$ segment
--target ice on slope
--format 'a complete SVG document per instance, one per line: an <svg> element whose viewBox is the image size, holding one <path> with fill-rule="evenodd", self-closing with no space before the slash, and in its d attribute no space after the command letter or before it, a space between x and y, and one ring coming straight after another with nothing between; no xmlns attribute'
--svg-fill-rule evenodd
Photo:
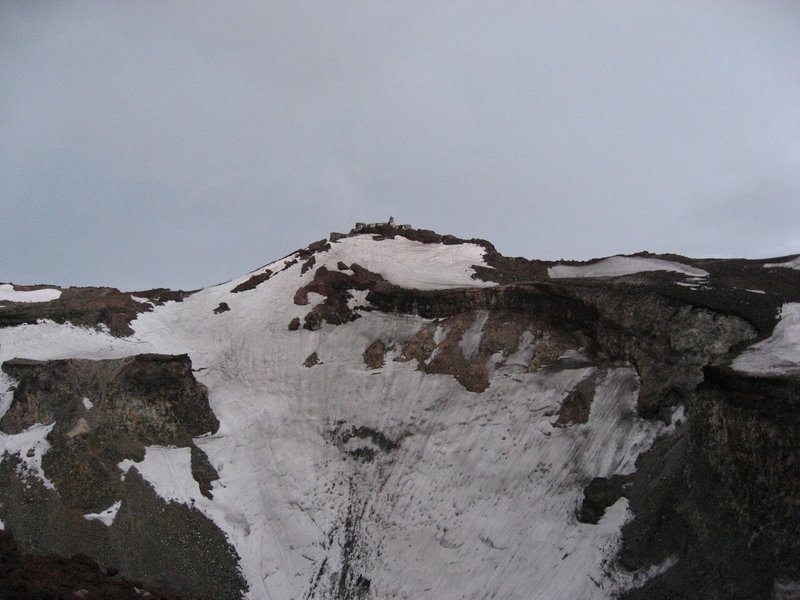
<svg viewBox="0 0 800 600"><path fill-rule="evenodd" d="M46 288L37 290L23 291L19 291L15 290L13 285L9 284L0 284L0 301L6 301L26 303L39 302L46 302L58 299L61 295L61 290L50 288Z"/></svg>
<svg viewBox="0 0 800 600"><path fill-rule="evenodd" d="M800 374L800 303L787 303L782 306L781 313L781 318L770 337L749 347L733 361L732 366L739 371L755 374L766 375L789 374L795 375Z"/></svg>
<svg viewBox="0 0 800 600"><path fill-rule="evenodd" d="M676 262L659 259L638 257L613 256L588 265L575 266L559 265L548 268L548 276L554 278L615 277L653 271L668 271L681 273L693 277L706 277L710 274L706 271Z"/></svg>

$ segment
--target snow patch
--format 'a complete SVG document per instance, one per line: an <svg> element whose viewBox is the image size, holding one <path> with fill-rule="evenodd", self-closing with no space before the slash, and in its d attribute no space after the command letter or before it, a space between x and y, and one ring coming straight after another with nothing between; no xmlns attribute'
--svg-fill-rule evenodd
<svg viewBox="0 0 800 600"><path fill-rule="evenodd" d="M470 243L456 244L426 244L398 236L394 238L375 241L372 235L363 234L341 239L326 255L317 257L317 262L323 264L330 270L337 270L338 261L346 256L346 262L355 263L368 270L382 275L387 281L400 287L424 290L464 287L489 287L497 284L493 282L486 282L473 278L475 265L487 267L484 258L486 250L482 246Z"/></svg>
<svg viewBox="0 0 800 600"><path fill-rule="evenodd" d="M2 284L0 287L0 301L7 301L24 303L41 302L46 302L58 299L61 295L61 290L50 288L46 288L37 290L23 291L15 290L13 285L9 284Z"/></svg>
<svg viewBox="0 0 800 600"><path fill-rule="evenodd" d="M83 514L83 518L90 521L95 520L99 521L108 527L112 525L121 506L121 501L117 501L108 508L98 513Z"/></svg>
<svg viewBox="0 0 800 600"><path fill-rule="evenodd" d="M770 263L762 265L766 268L781 268L800 269L800 256L793 259L783 263Z"/></svg>
<svg viewBox="0 0 800 600"><path fill-rule="evenodd" d="M85 396L82 400L83 405L86 410L90 410L93 408L94 404L86 397Z"/></svg>
<svg viewBox="0 0 800 600"><path fill-rule="evenodd" d="M548 268L548 276L554 278L616 277L644 272L657 271L668 271L681 273L688 276L699 277L706 277L710 274L706 271L676 262L659 259L637 257L613 256L588 265L575 266L559 265Z"/></svg>
<svg viewBox="0 0 800 600"><path fill-rule="evenodd" d="M478 353L480 345L482 330L489 316L489 311L484 310L477 313L475 319L468 329L463 334L459 341L459 345L466 360L469 361Z"/></svg>
<svg viewBox="0 0 800 600"><path fill-rule="evenodd" d="M347 307L351 310L361 307L369 306L370 303L367 300L367 295L369 294L369 290L349 290L349 294L352 296L347 302Z"/></svg>
<svg viewBox="0 0 800 600"><path fill-rule="evenodd" d="M17 472L22 479L28 474L32 475L39 479L47 489L55 489L55 487L45 475L42 466L42 456L50 447L47 437L56 423L52 423L47 425L39 424L33 426L18 434L7 434L0 431L0 447L3 451L0 455L0 463L8 456L17 455L21 462L18 467Z"/></svg>
<svg viewBox="0 0 800 600"><path fill-rule="evenodd" d="M787 303L781 307L781 318L770 337L747 348L732 363L733 368L743 372L762 375L789 374L800 374L800 303Z"/></svg>
<svg viewBox="0 0 800 600"><path fill-rule="evenodd" d="M167 501L172 501L190 505L202 498L198 484L194 479L191 473L191 453L189 447L178 447L148 446L145 452L145 458L140 462L135 462L127 458L118 464L118 468L126 473L131 467L135 467L142 477L152 485L158 496Z"/></svg>

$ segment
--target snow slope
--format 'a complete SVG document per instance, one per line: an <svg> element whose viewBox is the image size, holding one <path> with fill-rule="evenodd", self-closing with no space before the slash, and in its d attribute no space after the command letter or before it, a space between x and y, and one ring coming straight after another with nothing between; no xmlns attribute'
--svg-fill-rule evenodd
<svg viewBox="0 0 800 600"><path fill-rule="evenodd" d="M324 324L319 331L289 330L286 325L312 308L293 304L295 290L313 280L314 268L302 274L302 262L287 266L290 256L239 279L197 292L179 303L169 302L137 317L130 339L51 323L0 330L0 361L16 356L40 359L68 357L103 358L147 352L190 354L197 378L208 387L211 406L221 423L218 433L196 439L219 473L211 500L202 495L191 474L188 448L150 447L141 463L126 461L120 465L121 475L135 467L166 501L194 504L226 533L241 557L241 567L250 587L249 599L332 599L337 574L349 569L369 579L371 598L410 598L583 599L608 598L635 579L612 563L620 542L620 527L630 515L624 498L612 506L597 526L576 521L576 512L584 487L593 477L632 472L636 458L666 426L637 418L634 410L639 384L634 369L622 366L601 373L588 424L553 427L562 399L595 370L593 366L527 372L525 357L510 357L500 366L491 365L491 386L480 394L467 391L451 376L423 374L413 362L388 361L381 369L367 370L361 353L376 339L401 345L430 321L414 316L368 312L345 326ZM369 236L354 236L332 244L330 250L317 254L315 267L357 263L398 285L425 289L492 285L471 278L473 264L483 264L481 246L422 244L401 238L375 241ZM384 453L369 437L351 437L342 445L342 432L376 430L398 446ZM478 312L462 344L467 354L477 346L485 314ZM268 268L275 274L252 290L231 294L234 287ZM347 452L360 444L377 452L373 462L358 460ZM2 438L6 448L23 447L28 432ZM302 362L314 351L322 363L307 369ZM230 311L214 314L220 302L228 303ZM527 344L534 334L526 331L519 334ZM0 384L6 393L12 382L6 377ZM113 519L113 505L102 518Z"/></svg>
<svg viewBox="0 0 800 600"><path fill-rule="evenodd" d="M0 284L0 301L25 302L45 302L57 299L61 296L61 290L50 288L26 291L19 291L15 290L13 285L9 284Z"/></svg>
<svg viewBox="0 0 800 600"><path fill-rule="evenodd" d="M781 310L781 318L770 337L749 347L734 360L732 366L737 370L753 374L800 374L800 303L786 303Z"/></svg>
<svg viewBox="0 0 800 600"><path fill-rule="evenodd" d="M620 256L613 256L591 264L578 266L558 265L548 268L548 277L555 278L615 277L651 271L669 271L681 273L691 277L707 277L709 272L680 263L660 259Z"/></svg>

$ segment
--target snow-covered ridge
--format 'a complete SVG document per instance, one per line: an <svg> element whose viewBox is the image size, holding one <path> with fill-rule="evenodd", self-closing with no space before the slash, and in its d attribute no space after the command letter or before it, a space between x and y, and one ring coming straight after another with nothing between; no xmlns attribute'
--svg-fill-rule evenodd
<svg viewBox="0 0 800 600"><path fill-rule="evenodd" d="M2 284L0 287L0 301L22 302L26 303L41 302L46 302L58 299L61 295L61 290L52 288L46 288L35 290L23 291L15 290L13 285L9 284Z"/></svg>
<svg viewBox="0 0 800 600"><path fill-rule="evenodd" d="M558 265L548 268L548 275L552 278L616 277L651 271L670 271L684 274L691 277L707 277L709 272L677 262L651 258L619 256L612 256L592 264L576 266Z"/></svg>
<svg viewBox="0 0 800 600"><path fill-rule="evenodd" d="M372 235L362 234L344 238L331 244L331 250L316 255L317 264L332 270L337 269L337 263L344 256L348 261L356 263L368 270L382 275L387 281L400 287L427 290L460 287L488 287L496 284L473 279L475 265L487 267L484 259L485 247L471 243L456 244L426 243L411 240L401 236L375 241Z"/></svg>

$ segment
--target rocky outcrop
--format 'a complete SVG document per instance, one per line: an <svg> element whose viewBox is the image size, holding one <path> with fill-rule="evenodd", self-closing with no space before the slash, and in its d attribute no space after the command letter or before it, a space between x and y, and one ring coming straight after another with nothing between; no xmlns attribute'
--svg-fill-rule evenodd
<svg viewBox="0 0 800 600"><path fill-rule="evenodd" d="M313 281L297 290L294 297L294 303L301 306L307 305L309 301L308 297L309 293L315 293L324 297L324 301L316 306L305 316L303 328L313 331L318 330L324 322L336 325L343 324L358 318L358 314L349 303L353 296L350 291L367 291L383 280L381 276L365 269L354 263L350 268L352 275L341 271L332 271L323 266L319 267L315 272Z"/></svg>
<svg viewBox="0 0 800 600"><path fill-rule="evenodd" d="M234 287L231 291L231 293L238 293L255 289L259 285L264 282L269 280L273 273L271 270L267 269L264 271L254 275L244 282Z"/></svg>
<svg viewBox="0 0 800 600"><path fill-rule="evenodd" d="M371 343L364 352L363 355L364 363L368 369L377 369L383 367L386 350L386 346L382 339L378 339Z"/></svg>
<svg viewBox="0 0 800 600"><path fill-rule="evenodd" d="M130 358L99 361L75 359L42 362L17 359L4 362L3 370L18 381L11 406L0 422L0 429L7 433L18 433L38 423L54 425L48 436L50 448L43 458L44 473L55 484L65 504L86 512L103 510L118 499L120 483L117 464L126 458L142 460L146 445L193 446L192 437L217 430L219 423L209 408L206 389L193 378L189 356L139 355Z"/></svg>
<svg viewBox="0 0 800 600"><path fill-rule="evenodd" d="M536 319L558 335L572 338L601 362L628 361L636 367L642 383L639 404L640 413L647 417L657 416L684 399L702 379L702 367L717 357L725 356L733 346L757 338L757 330L742 316L717 312L708 308L686 303L649 287L632 285L599 286L567 285L549 283L501 285L497 287L426 291L403 289L384 282L372 288L366 299L379 310L416 314L428 318L448 317L476 310L507 311L518 312Z"/></svg>
<svg viewBox="0 0 800 600"><path fill-rule="evenodd" d="M26 475L18 460L6 457L0 464L0 499L5 527L13 531L22 552L38 555L55 554L64 556L87 555L127 579L144 583L135 587L171 589L182 597L190 596L230 600L239 600L246 587L238 568L238 555L220 530L197 509L179 503L165 502L139 474L134 467L126 474L119 491L122 502L115 519L110 526L85 519L80 512L66 505L56 490L47 489L37 477Z"/></svg>
<svg viewBox="0 0 800 600"><path fill-rule="evenodd" d="M191 293L161 289L130 293L121 292L115 288L97 287L73 287L64 289L58 299L46 302L20 303L5 301L0 308L0 328L36 323L40 320L45 319L60 323L70 323L77 326L97 328L103 326L108 328L109 333L116 336L127 336L133 333L130 324L140 313L152 310L152 305L159 305L169 301L180 301Z"/></svg>
<svg viewBox="0 0 800 600"><path fill-rule="evenodd" d="M18 433L38 423L52 425L41 462L45 476L55 487L49 490L33 472L26 475L22 457L5 455L0 463L0 518L11 529L26 552L70 554L84 552L116 568L131 579L148 578L186 594L238 599L243 586L237 565L237 556L219 529L196 509L163 501L132 467L123 478L117 465L124 460L142 461L147 445L190 447L192 471L200 491L210 498L213 481L219 478L205 453L194 445L193 437L218 430L218 421L208 405L207 389L195 380L188 355L144 355L101 361L73 359L51 361L11 360L3 363L3 371L17 381L10 408L0 421L4 433ZM101 512L115 503L121 503L111 526L84 519L83 514ZM206 569L211 563L220 569L212 575ZM204 551L198 552L197 541L202 538Z"/></svg>
<svg viewBox="0 0 800 600"><path fill-rule="evenodd" d="M723 514L732 516L727 526L735 525L751 552L773 567L775 578L800 581L800 376L758 376L739 372L723 366L705 367L705 380L687 404L691 425L691 448L694 471L693 483L700 485Z"/></svg>

